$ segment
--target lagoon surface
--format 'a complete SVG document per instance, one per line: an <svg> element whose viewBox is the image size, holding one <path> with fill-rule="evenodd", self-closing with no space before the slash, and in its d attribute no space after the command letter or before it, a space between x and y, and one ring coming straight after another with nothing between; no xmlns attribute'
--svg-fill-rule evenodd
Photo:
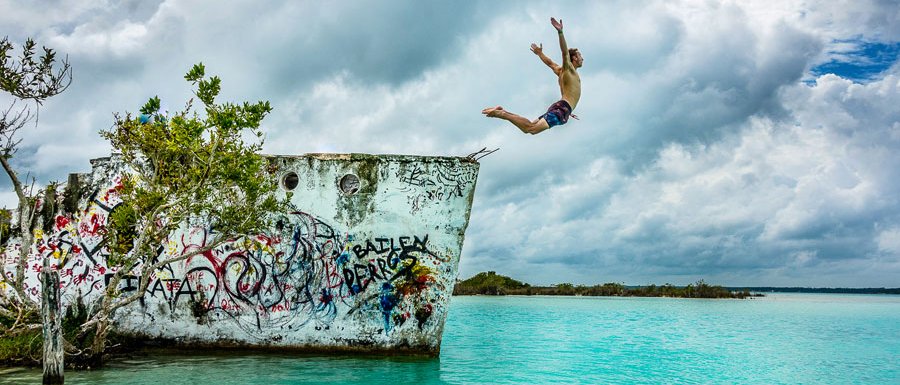
<svg viewBox="0 0 900 385"><path fill-rule="evenodd" d="M66 384L324 384L347 383L388 384L472 384L495 383L522 384L657 384L661 383L810 384L900 384L900 296L884 295L794 294L771 293L767 297L749 300L716 300L653 298L583 297L453 297L440 358L291 356L282 354L152 354L113 361L104 370L66 373ZM0 369L0 384L40 383L39 369Z"/></svg>

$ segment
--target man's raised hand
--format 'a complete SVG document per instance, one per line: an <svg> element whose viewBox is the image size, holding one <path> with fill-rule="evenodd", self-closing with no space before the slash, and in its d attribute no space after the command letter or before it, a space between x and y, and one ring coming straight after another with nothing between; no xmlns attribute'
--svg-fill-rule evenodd
<svg viewBox="0 0 900 385"><path fill-rule="evenodd" d="M554 28L560 33L562 33L563 28L562 19L558 20L552 17L551 18L551 23Z"/></svg>
<svg viewBox="0 0 900 385"><path fill-rule="evenodd" d="M532 43L531 46L531 51L535 54L539 56L542 55L542 44L540 45L538 45L534 43Z"/></svg>

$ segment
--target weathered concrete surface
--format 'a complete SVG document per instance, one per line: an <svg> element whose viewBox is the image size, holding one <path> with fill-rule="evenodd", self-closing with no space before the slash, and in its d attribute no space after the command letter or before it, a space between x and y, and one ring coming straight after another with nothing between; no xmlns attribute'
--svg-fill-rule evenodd
<svg viewBox="0 0 900 385"><path fill-rule="evenodd" d="M478 172L478 164L463 158L349 154L310 154L302 156L270 156L270 168L279 180L282 194L291 194L292 210L280 214L277 227L257 237L259 247L242 242L229 244L161 269L150 277L130 277L121 283L122 290L135 290L141 278L151 280L142 300L116 312L116 328L122 332L156 338L174 339L188 344L261 346L323 350L404 351L437 354L455 280ZM122 167L115 157L94 160L92 173L70 178L69 185L80 184L82 193L76 216L57 216L50 231L39 232L26 275L29 295L37 296L40 292L37 276L42 257L50 257L60 272L63 302L70 305L79 295L89 303L101 293L112 272L106 262L102 236L107 217L119 202L115 187ZM202 246L210 229L196 227L171 235L162 252L171 255ZM6 254L5 274L14 272L17 253L14 241ZM70 198L63 205L74 205Z"/></svg>

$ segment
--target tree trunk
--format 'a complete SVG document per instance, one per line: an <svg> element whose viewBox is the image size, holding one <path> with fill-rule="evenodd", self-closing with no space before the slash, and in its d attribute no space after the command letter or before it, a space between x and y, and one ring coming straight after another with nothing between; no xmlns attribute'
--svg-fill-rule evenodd
<svg viewBox="0 0 900 385"><path fill-rule="evenodd" d="M97 324L91 350L91 362L98 367L102 365L103 357L106 346L109 322L108 321L109 314L106 314Z"/></svg>
<svg viewBox="0 0 900 385"><path fill-rule="evenodd" d="M43 384L64 384L64 358L63 343L61 327L59 290L60 280L58 271L50 268L49 259L45 259L42 271L42 308L43 330Z"/></svg>

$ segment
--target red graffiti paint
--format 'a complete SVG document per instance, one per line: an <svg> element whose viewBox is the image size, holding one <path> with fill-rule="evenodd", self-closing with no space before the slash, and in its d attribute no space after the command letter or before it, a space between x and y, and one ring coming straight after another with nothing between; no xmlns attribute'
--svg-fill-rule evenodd
<svg viewBox="0 0 900 385"><path fill-rule="evenodd" d="M107 190L104 196L104 201L109 202L111 198L119 195L124 189L124 185L123 181L121 177L115 179L115 186Z"/></svg>
<svg viewBox="0 0 900 385"><path fill-rule="evenodd" d="M59 230L63 229L64 227L68 225L69 221L68 217L62 216L57 216L56 219L56 229Z"/></svg>
<svg viewBox="0 0 900 385"><path fill-rule="evenodd" d="M260 242L264 243L265 245L270 247L279 242L274 238L261 234L257 236L257 240Z"/></svg>
<svg viewBox="0 0 900 385"><path fill-rule="evenodd" d="M87 221L82 221L79 227L79 232L85 235L90 235L92 236L97 235L101 228L102 222L99 217L96 213L92 213L90 219Z"/></svg>
<svg viewBox="0 0 900 385"><path fill-rule="evenodd" d="M181 282L177 280L173 280L169 281L166 281L165 284L167 290L171 292L174 291L179 290L181 286Z"/></svg>

